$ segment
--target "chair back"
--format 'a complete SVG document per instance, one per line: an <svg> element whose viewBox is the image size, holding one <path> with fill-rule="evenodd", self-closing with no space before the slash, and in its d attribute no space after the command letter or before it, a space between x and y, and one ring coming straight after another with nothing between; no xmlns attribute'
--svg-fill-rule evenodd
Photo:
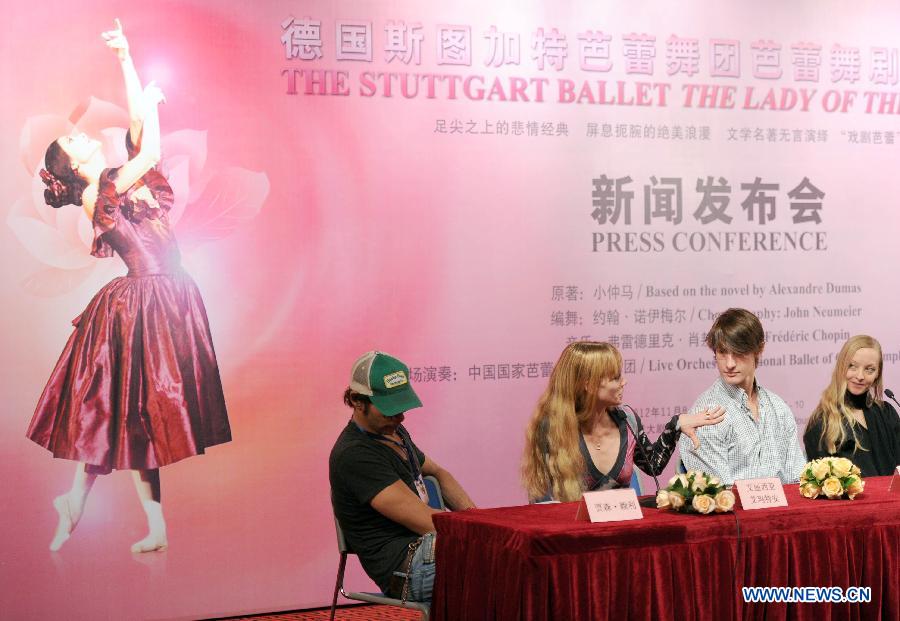
<svg viewBox="0 0 900 621"><path fill-rule="evenodd" d="M437 479L433 475L424 476L424 481L429 498L428 505L432 508L438 510L446 510L446 507L442 493L441 487Z"/></svg>
<svg viewBox="0 0 900 621"><path fill-rule="evenodd" d="M632 474L630 483L630 487L635 490L636 494L640 497L643 493L639 475L637 469L633 467Z"/></svg>
<svg viewBox="0 0 900 621"><path fill-rule="evenodd" d="M337 543L338 549L340 554L354 553L349 548L346 542L346 540L338 519L336 515L333 515L334 519L336 533L337 539Z"/></svg>

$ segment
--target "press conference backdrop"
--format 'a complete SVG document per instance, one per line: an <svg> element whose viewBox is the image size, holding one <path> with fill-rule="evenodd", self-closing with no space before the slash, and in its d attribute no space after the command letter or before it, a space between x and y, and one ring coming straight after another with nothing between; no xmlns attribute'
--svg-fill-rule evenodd
<svg viewBox="0 0 900 621"><path fill-rule="evenodd" d="M424 407L408 415L407 426L428 455L453 472L482 507L524 503L518 472L525 424L561 349L572 339L611 340L625 356L626 401L639 412L652 438L717 376L703 337L718 312L735 305L757 312L768 334L759 380L791 405L801 430L828 379L838 346L853 333L871 333L884 345L886 386L898 387L897 213L900 106L897 6L826 1L737 3L685 2L663 7L650 2L453 2L431 7L414 2L234 1L130 3L88 0L19 3L5 14L2 42L2 195L3 405L0 421L2 536L0 607L7 618L184 618L318 606L329 600L336 557L327 478L327 453L350 414L340 401L352 361L365 350L380 348L408 362ZM110 161L120 163L125 101L117 63L98 35L121 17L141 78L157 80L169 99L162 109L163 167L179 200L172 215L186 266L204 292L235 440L161 471L170 547L165 553L131 556L128 545L144 535L145 522L128 476L117 472L98 480L77 530L58 554L46 551L56 521L50 500L70 486L73 464L55 459L23 437L34 405L77 316L102 284L124 271L119 260L89 257L90 225L76 206L53 210L43 204L37 171L49 140L74 128L104 138ZM358 568L347 580L366 583Z"/></svg>

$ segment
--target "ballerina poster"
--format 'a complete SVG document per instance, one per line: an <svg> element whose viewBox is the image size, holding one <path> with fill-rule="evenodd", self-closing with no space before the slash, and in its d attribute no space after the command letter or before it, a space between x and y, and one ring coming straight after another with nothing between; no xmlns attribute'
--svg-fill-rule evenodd
<svg viewBox="0 0 900 621"><path fill-rule="evenodd" d="M54 1L15 5L4 19L0 74L7 96L0 100L3 312L0 431L1 616L20 619L184 619L314 607L329 603L337 563L326 459L349 415L341 401L352 362L366 350L385 350L405 361L424 407L404 422L418 445L455 474L480 507L526 503L519 472L526 426L561 349L572 340L610 341L621 351L631 402L653 438L714 379L703 337L716 315L730 305L752 309L768 334L759 380L786 400L802 431L843 342L853 334L870 333L883 344L886 388L900 363L900 332L892 318L897 295L881 282L883 266L897 264L895 211L884 207L900 189L894 166L900 146L900 116L889 95L899 84L897 8L816 1L725 6L690 0L667 12L631 2L556 4L459 0L436 8L419 3L175 1L141 3ZM366 575L351 566L346 583L366 589Z"/></svg>

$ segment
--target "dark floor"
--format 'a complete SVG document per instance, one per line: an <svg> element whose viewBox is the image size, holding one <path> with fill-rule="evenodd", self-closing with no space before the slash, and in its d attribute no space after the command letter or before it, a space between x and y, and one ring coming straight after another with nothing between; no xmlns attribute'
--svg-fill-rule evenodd
<svg viewBox="0 0 900 621"><path fill-rule="evenodd" d="M335 621L415 621L421 618L421 614L417 611L403 609L392 606L369 605L343 607L338 609L335 617ZM293 621L328 620L330 616L330 609L316 609L318 610L287 612L241 617L230 617L227 621Z"/></svg>

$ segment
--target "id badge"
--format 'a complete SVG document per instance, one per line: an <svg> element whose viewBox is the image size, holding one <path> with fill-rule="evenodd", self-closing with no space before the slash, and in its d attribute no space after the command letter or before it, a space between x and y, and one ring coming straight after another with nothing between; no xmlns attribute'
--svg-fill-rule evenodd
<svg viewBox="0 0 900 621"><path fill-rule="evenodd" d="M428 504L429 500L428 492L421 474L420 474L414 481L417 492L421 500L426 504Z"/></svg>

